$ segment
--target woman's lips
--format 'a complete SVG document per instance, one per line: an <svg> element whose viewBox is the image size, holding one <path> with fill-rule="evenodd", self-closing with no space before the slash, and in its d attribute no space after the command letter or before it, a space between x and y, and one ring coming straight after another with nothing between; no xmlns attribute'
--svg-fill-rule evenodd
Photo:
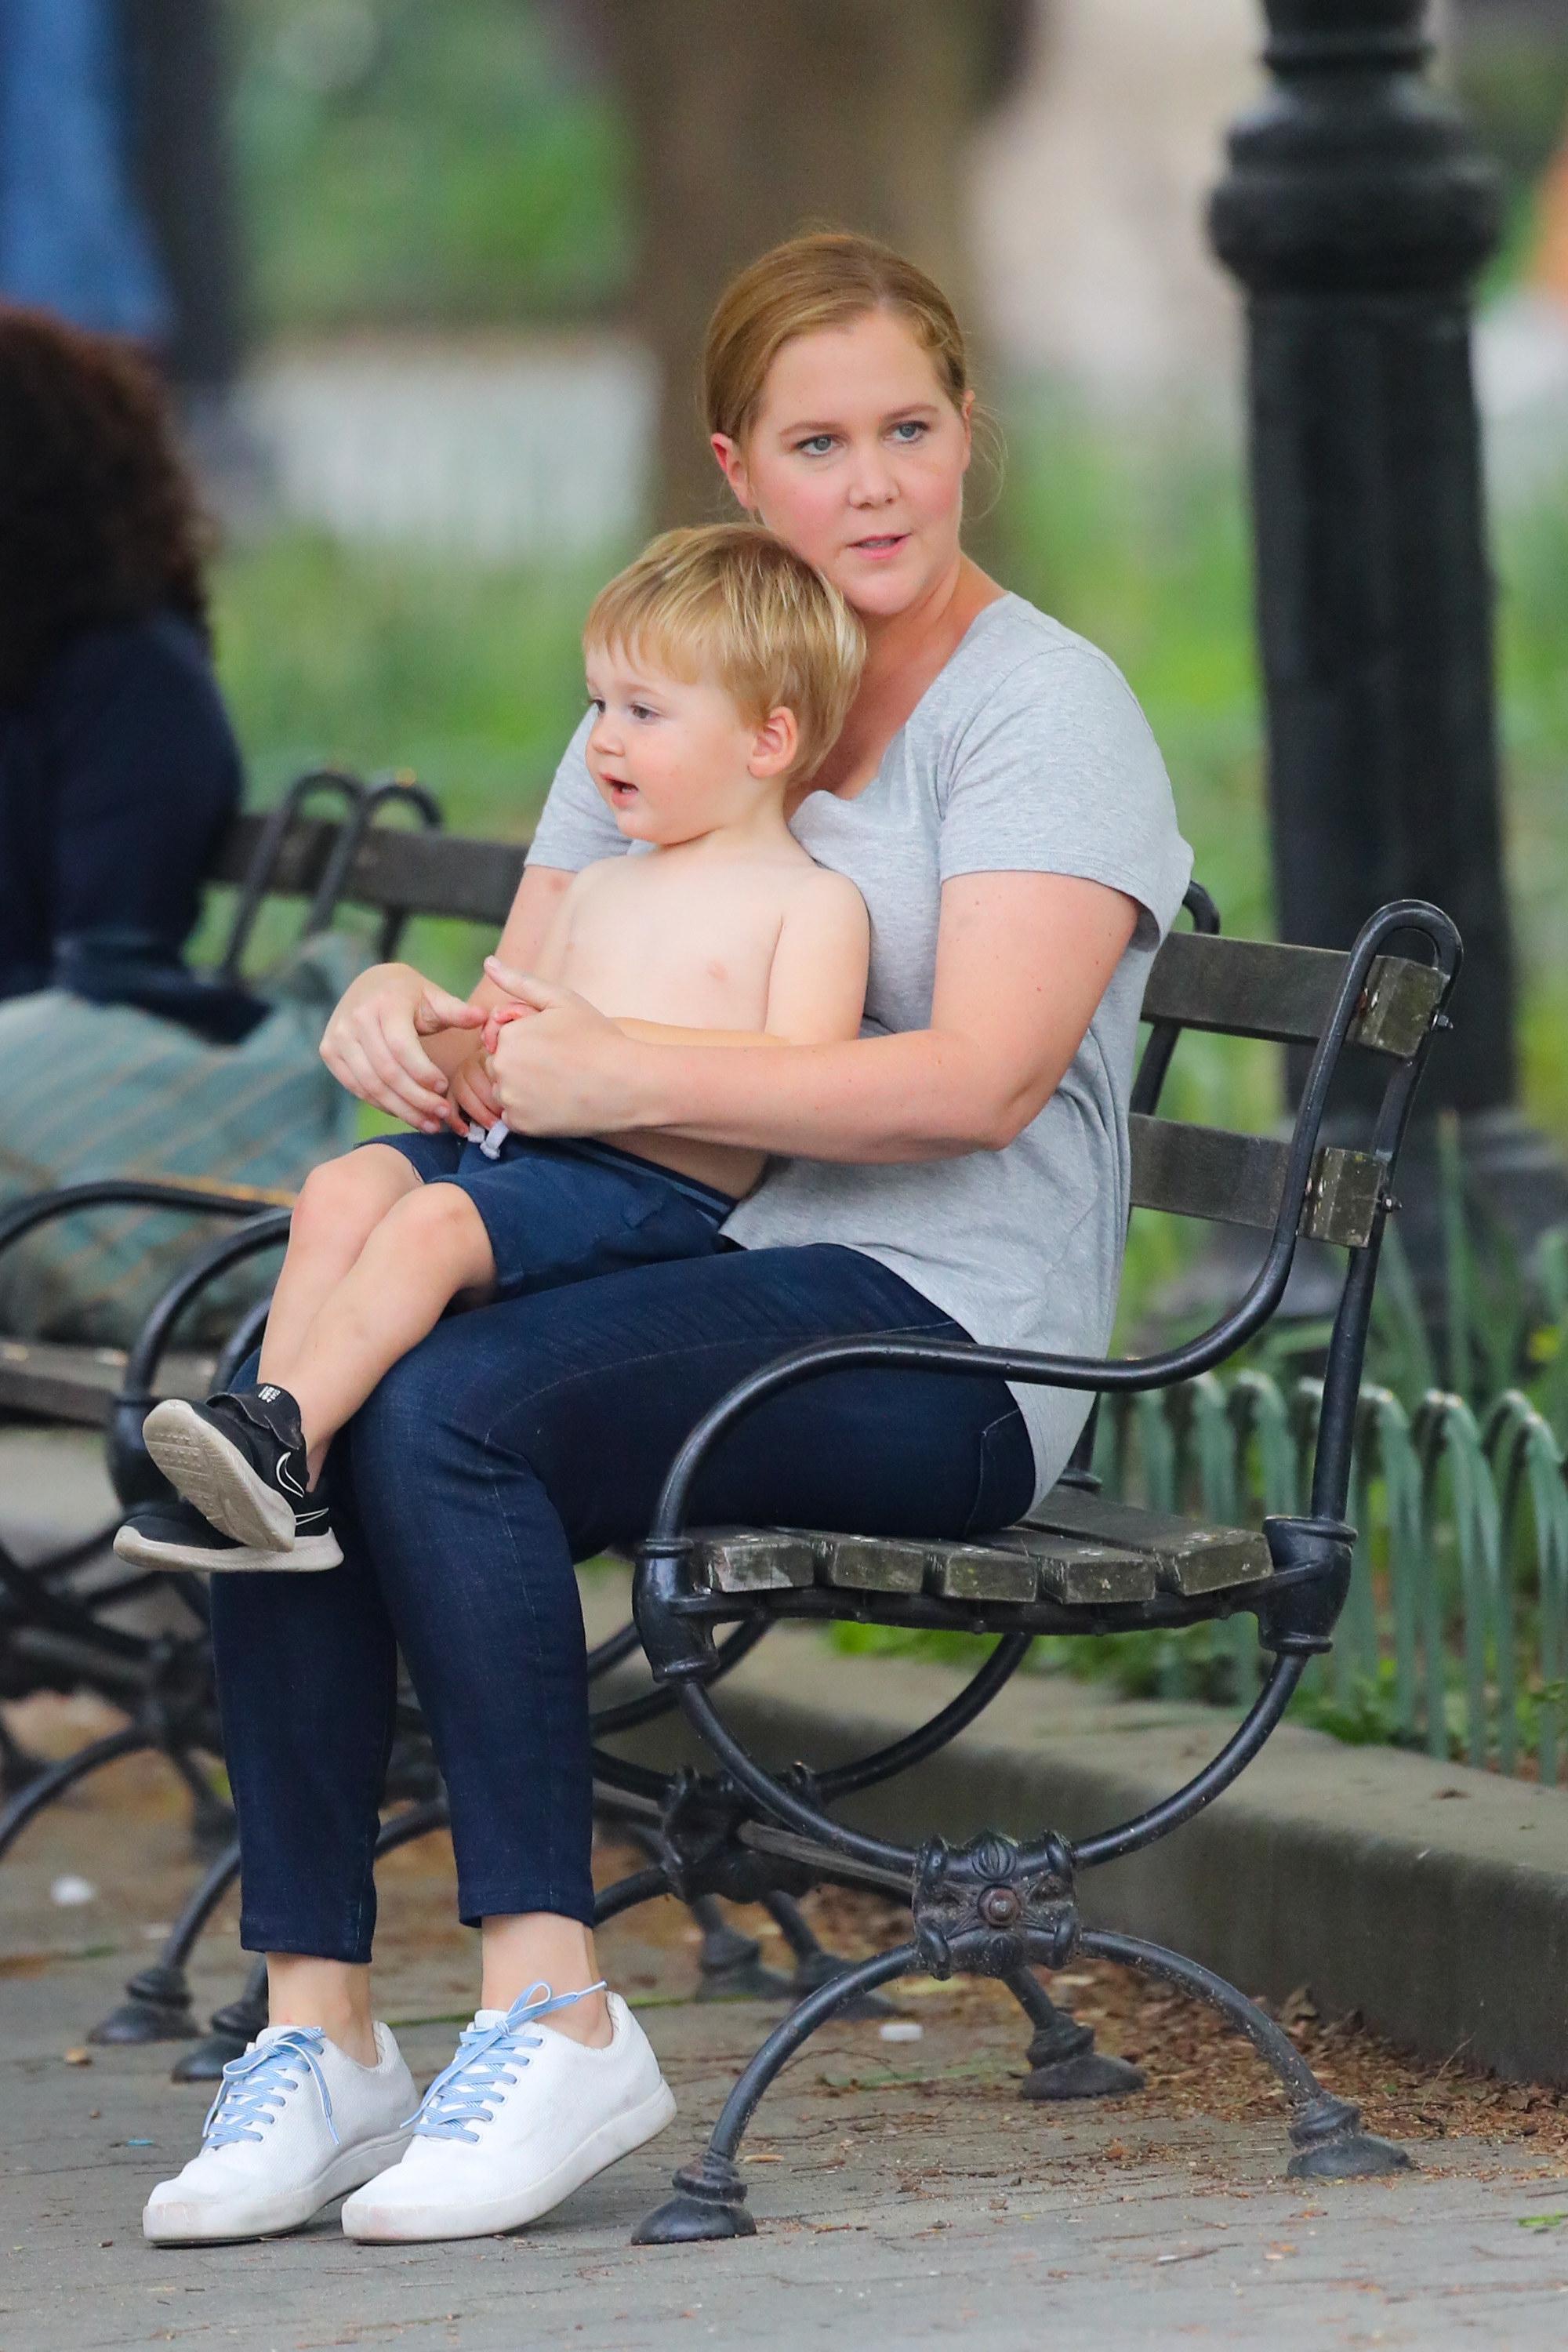
<svg viewBox="0 0 1568 2352"><path fill-rule="evenodd" d="M885 560L899 551L909 537L907 532L868 537L851 543L852 551L872 560Z"/></svg>

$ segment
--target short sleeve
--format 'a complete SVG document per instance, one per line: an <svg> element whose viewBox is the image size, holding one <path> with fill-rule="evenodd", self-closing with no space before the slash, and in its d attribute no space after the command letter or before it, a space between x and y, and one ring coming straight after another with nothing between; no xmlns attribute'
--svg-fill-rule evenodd
<svg viewBox="0 0 1568 2352"><path fill-rule="evenodd" d="M1191 875L1192 854L1181 835L1164 763L1138 702L1112 663L1081 641L1030 654L993 687L952 743L942 813L940 854L942 880L977 871L1056 872L1103 883L1138 900L1162 937L1173 920Z"/></svg>
<svg viewBox="0 0 1568 2352"><path fill-rule="evenodd" d="M585 761L584 746L592 722L592 712L585 714L560 761L528 854L528 863L574 873L601 858L625 853L629 845L594 784Z"/></svg>

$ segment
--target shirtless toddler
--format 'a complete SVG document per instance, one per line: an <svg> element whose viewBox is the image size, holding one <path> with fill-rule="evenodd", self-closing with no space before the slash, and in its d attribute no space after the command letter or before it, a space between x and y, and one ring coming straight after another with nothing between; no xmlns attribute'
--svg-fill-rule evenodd
<svg viewBox="0 0 1568 2352"><path fill-rule="evenodd" d="M646 1044L813 1044L853 1038L861 1021L869 941L866 908L851 882L814 864L784 821L789 787L816 769L837 738L858 684L865 647L857 620L814 569L762 530L737 526L666 533L599 594L584 632L594 717L585 749L589 770L633 851L585 866L564 891L538 958L537 978L566 987ZM149 1454L226 1545L202 1558L207 1567L327 1569L342 1557L316 1482L330 1442L395 1363L452 1307L488 1304L654 1261L710 1254L734 1202L758 1181L763 1154L650 1131L563 1140L467 1129L381 1139L313 1171L301 1192L253 1388L156 1405L144 1423ZM491 1007L482 1040L487 1071L503 1024L531 1013L515 1001Z"/></svg>

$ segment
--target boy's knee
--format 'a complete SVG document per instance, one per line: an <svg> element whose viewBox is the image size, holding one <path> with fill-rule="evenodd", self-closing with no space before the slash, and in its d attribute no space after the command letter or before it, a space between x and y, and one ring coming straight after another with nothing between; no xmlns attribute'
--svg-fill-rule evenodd
<svg viewBox="0 0 1568 2352"><path fill-rule="evenodd" d="M386 1245L395 1250L415 1245L421 1251L466 1263L489 1252L488 1235L481 1217L465 1192L456 1184L437 1181L425 1184L397 1203L385 1221Z"/></svg>
<svg viewBox="0 0 1568 2352"><path fill-rule="evenodd" d="M353 1153L321 1163L309 1172L300 1188L293 1213L293 1224L318 1227L336 1222L363 1202L368 1189L363 1170L355 1166L357 1155Z"/></svg>

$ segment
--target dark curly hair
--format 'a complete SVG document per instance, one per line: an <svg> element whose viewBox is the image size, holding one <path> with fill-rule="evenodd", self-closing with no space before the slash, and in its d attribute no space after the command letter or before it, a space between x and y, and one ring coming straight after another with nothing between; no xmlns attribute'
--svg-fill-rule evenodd
<svg viewBox="0 0 1568 2352"><path fill-rule="evenodd" d="M212 541L191 479L177 452L170 407L152 366L122 341L78 330L40 310L0 303L0 706L24 699L50 657L89 628L171 610L209 635L203 562Z"/></svg>

